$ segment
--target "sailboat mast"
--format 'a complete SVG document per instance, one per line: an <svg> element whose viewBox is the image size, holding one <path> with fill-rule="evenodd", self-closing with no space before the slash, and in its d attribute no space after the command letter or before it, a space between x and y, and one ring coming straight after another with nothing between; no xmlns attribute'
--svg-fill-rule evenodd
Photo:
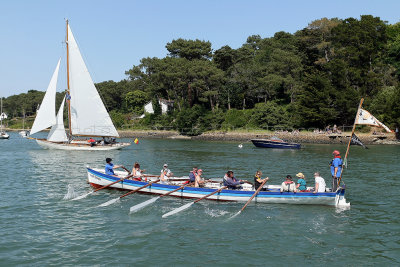
<svg viewBox="0 0 400 267"><path fill-rule="evenodd" d="M25 111L23 108L23 129L24 131L25 123Z"/></svg>
<svg viewBox="0 0 400 267"><path fill-rule="evenodd" d="M349 141L347 147L346 153L344 159L344 163L348 162L347 161L347 157L348 157L349 150L354 133L355 132L356 124L358 120L359 114L359 110L361 109L364 99L365 98L361 98L355 119ZM342 178L343 170L344 170L342 166L342 169L341 174L338 181L338 185L339 187Z"/></svg>
<svg viewBox="0 0 400 267"><path fill-rule="evenodd" d="M70 90L69 71L69 53L68 34L68 20L66 20L66 37L67 63L67 92L70 99L71 93L70 95ZM69 129L69 133L70 139L72 135L71 122L71 109L70 100L67 99L68 109L68 119Z"/></svg>

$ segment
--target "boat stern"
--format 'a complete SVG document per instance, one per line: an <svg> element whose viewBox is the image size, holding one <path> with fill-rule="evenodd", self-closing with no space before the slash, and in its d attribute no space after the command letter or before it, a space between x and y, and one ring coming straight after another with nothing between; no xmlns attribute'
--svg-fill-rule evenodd
<svg viewBox="0 0 400 267"><path fill-rule="evenodd" d="M350 202L346 202L345 194L345 190L346 186L343 184L338 190L336 194L335 202L335 206L341 208L345 208L350 207Z"/></svg>

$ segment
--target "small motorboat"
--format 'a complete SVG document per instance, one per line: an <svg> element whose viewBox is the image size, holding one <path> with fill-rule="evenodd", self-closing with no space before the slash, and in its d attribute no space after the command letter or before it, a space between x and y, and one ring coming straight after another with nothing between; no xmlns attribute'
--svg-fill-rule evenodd
<svg viewBox="0 0 400 267"><path fill-rule="evenodd" d="M269 139L253 139L251 140L253 144L257 147L264 148L270 148L289 149L299 149L301 148L301 144L294 143L290 143L286 142L281 139L277 137L273 137Z"/></svg>

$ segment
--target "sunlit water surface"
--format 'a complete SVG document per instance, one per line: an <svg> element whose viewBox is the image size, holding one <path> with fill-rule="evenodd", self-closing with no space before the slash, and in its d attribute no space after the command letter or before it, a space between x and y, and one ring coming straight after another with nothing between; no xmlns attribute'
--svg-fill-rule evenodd
<svg viewBox="0 0 400 267"><path fill-rule="evenodd" d="M187 175L193 166L198 166L204 170L205 177L220 177L229 169L234 170L237 177L250 179L258 168L270 177L271 184L279 184L287 174L293 175L301 171L307 176L309 185L313 185L312 174L317 170L330 182L328 165L333 149L345 150L345 146L321 145L309 145L300 150L258 149L246 142L241 150L236 142L205 142L182 140L157 140L143 139L124 150L108 152L73 152L41 149L36 142L20 138L16 133L12 133L10 140L0 140L1 180L0 222L0 266L85 265L186 266L291 265L381 265L392 266L400 264L400 230L399 203L400 173L399 162L400 146L371 146L368 151L356 146L351 148L348 167L343 178L347 186L347 200L351 202L350 210L338 210L333 207L318 206L266 204L252 204L239 216L229 219L242 207L242 203L221 203L202 201L187 210L165 219L160 218L165 213L189 201L165 197L135 214L129 215L129 207L148 199L152 196L133 194L110 206L101 208L95 207L108 200L120 196L123 192L112 190L103 190L78 201L70 201L71 198L91 191L86 181L86 166L103 167L106 156L113 158L115 164L122 164L130 168L136 160L150 173L159 174L162 164L167 162L175 175Z"/></svg>

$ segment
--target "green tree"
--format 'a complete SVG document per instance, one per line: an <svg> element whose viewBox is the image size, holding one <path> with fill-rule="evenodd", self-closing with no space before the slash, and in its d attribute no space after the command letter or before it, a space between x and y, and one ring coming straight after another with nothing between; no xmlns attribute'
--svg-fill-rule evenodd
<svg viewBox="0 0 400 267"><path fill-rule="evenodd" d="M127 104L127 107L129 111L134 113L139 114L143 113L143 108L147 101L148 101L148 97L146 93L142 91L138 90L133 90L135 91L128 92L125 97L125 100Z"/></svg>
<svg viewBox="0 0 400 267"><path fill-rule="evenodd" d="M167 43L166 47L171 57L177 57L184 58L188 60L201 59L210 59L212 54L211 43L208 41L202 41L197 39L195 40L187 40L180 38L171 42L172 43Z"/></svg>

